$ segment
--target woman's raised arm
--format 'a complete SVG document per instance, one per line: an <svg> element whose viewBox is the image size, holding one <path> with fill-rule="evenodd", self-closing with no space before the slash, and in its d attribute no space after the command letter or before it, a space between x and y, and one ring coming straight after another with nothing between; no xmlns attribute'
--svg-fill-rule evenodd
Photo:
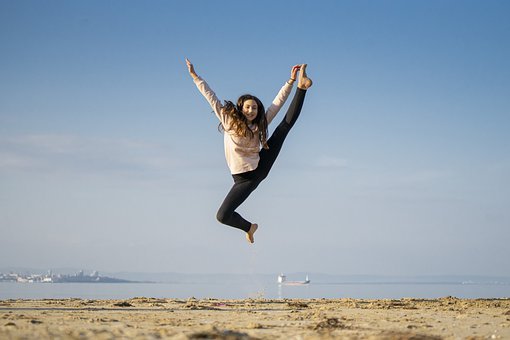
<svg viewBox="0 0 510 340"><path fill-rule="evenodd" d="M209 86L206 81L197 75L195 71L192 63L186 58L186 62L188 69L189 73L198 89L208 102L217 117L224 126L227 126L227 117L223 114L221 101L217 97L215 93Z"/></svg>

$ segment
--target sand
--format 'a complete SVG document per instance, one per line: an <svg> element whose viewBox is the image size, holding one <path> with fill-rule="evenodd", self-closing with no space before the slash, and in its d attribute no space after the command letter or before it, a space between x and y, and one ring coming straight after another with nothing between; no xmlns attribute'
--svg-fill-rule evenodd
<svg viewBox="0 0 510 340"><path fill-rule="evenodd" d="M334 338L357 339L510 339L510 299L483 299L469 300L450 297L435 299L364 300L356 299L256 299L234 300L212 299L161 299L140 297L127 300L48 299L40 300L0 300L0 339L112 339L123 338L156 339L160 338L181 339L325 339Z"/></svg>

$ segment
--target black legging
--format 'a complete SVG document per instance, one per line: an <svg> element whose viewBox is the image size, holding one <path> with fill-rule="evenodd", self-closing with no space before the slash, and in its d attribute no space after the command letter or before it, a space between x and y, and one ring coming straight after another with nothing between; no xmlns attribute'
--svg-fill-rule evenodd
<svg viewBox="0 0 510 340"><path fill-rule="evenodd" d="M262 149L259 153L260 157L258 165L256 169L248 172L232 175L235 183L227 195L218 211L217 216L218 221L222 223L242 230L248 232L251 226L250 222L246 220L239 214L235 211L248 197L267 176L279 153L287 135L299 116L303 103L306 91L298 88L286 114L282 121L275 130L267 142L270 149Z"/></svg>

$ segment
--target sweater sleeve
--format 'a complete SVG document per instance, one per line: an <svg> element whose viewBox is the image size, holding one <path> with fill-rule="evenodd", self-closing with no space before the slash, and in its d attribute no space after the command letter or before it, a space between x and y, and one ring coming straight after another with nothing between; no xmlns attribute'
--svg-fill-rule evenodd
<svg viewBox="0 0 510 340"><path fill-rule="evenodd" d="M209 86L205 80L200 77L198 77L193 81L202 95L203 95L210 105L214 112L217 117L224 126L228 126L227 117L223 112L223 106L213 90Z"/></svg>
<svg viewBox="0 0 510 340"><path fill-rule="evenodd" d="M291 92L293 85L290 84L286 82L282 87L266 112L266 118L269 125L271 122L280 110L281 108L285 103L287 99Z"/></svg>

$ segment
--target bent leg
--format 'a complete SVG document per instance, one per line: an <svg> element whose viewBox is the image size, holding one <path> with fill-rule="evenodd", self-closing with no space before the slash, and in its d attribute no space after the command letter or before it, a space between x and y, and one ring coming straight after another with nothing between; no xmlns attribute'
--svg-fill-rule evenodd
<svg viewBox="0 0 510 340"><path fill-rule="evenodd" d="M217 213L217 220L222 223L242 230L248 233L252 224L235 211L248 197L256 188L258 185L257 181L250 179L243 179L235 178L235 182L231 189L225 198Z"/></svg>

